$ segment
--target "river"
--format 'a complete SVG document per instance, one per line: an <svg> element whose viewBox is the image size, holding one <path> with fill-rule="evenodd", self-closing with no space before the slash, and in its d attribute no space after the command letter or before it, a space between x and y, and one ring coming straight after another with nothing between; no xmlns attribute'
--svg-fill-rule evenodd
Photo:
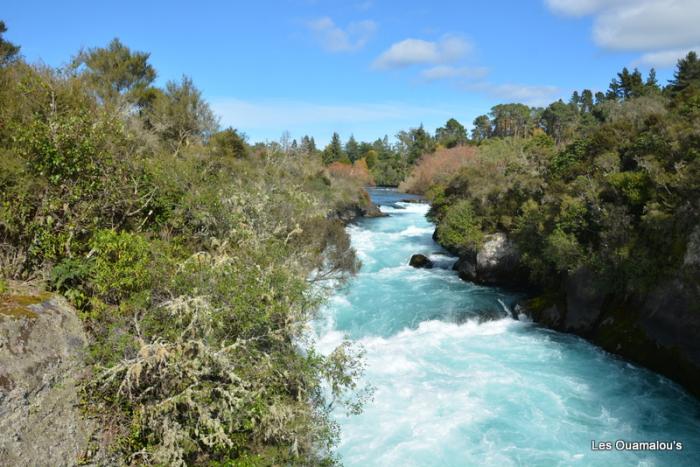
<svg viewBox="0 0 700 467"><path fill-rule="evenodd" d="M374 397L361 415L347 416L340 410L335 415L342 431L338 454L345 466L460 466L471 465L582 466L700 466L700 402L670 380L611 355L575 336L555 332L509 315L517 296L496 288L478 286L461 281L450 268L455 259L432 240L433 225L425 218L428 205L399 202L407 196L390 190L373 189L370 195L390 217L365 219L347 228L363 265L358 275L332 297L316 327L318 349L328 352L346 337L361 344L366 350L367 370L363 381L375 387ZM681 442L682 451L616 451L616 440ZM413 269L406 264L413 253L429 254L436 264L434 269ZM604 442L612 442L611 450L600 449Z"/></svg>

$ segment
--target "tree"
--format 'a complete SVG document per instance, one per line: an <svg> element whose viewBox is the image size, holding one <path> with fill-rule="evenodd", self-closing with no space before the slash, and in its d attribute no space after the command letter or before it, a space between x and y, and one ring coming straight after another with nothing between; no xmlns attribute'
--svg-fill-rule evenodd
<svg viewBox="0 0 700 467"><path fill-rule="evenodd" d="M640 71L636 67L631 74L625 66L622 71L617 74L617 78L611 81L607 95L610 99L619 100L624 100L641 96L647 94L647 87L644 82ZM650 84L648 88L653 88L654 84ZM653 79L655 82L655 71L653 71L654 75Z"/></svg>
<svg viewBox="0 0 700 467"><path fill-rule="evenodd" d="M4 39L2 36L7 30L7 28L4 22L0 20L0 66L4 66L11 62L17 57L19 53L20 47Z"/></svg>
<svg viewBox="0 0 700 467"><path fill-rule="evenodd" d="M591 113L594 105L593 94L590 89L583 89L581 96L581 113Z"/></svg>
<svg viewBox="0 0 700 467"><path fill-rule="evenodd" d="M316 144L314 138L307 135L304 135L301 140L300 150L307 155L314 155L317 151Z"/></svg>
<svg viewBox="0 0 700 467"><path fill-rule="evenodd" d="M402 147L401 150L408 164L413 164L425 154L431 153L435 151L436 147L435 141L428 132L426 132L422 124L417 128L413 128L408 131L401 131L397 136Z"/></svg>
<svg viewBox="0 0 700 467"><path fill-rule="evenodd" d="M213 134L209 140L209 144L212 151L216 156L226 158L245 158L248 154L248 149L244 135L239 134L237 130L230 127L222 131Z"/></svg>
<svg viewBox="0 0 700 467"><path fill-rule="evenodd" d="M463 125L453 118L451 118L446 123L444 127L439 127L436 131L436 135L435 137L438 143L447 148L451 148L457 146L466 144L468 142L468 138L466 130Z"/></svg>
<svg viewBox="0 0 700 467"><path fill-rule="evenodd" d="M323 156L323 163L327 165L337 161L341 161L345 158L340 137L337 132L334 132L332 136L331 142L324 148L322 158Z"/></svg>
<svg viewBox="0 0 700 467"><path fill-rule="evenodd" d="M355 139L353 135L351 135L348 141L345 146L345 151L349 160L353 163L359 159L360 159L360 150L359 145Z"/></svg>
<svg viewBox="0 0 700 467"><path fill-rule="evenodd" d="M117 103L119 98L123 96L127 103L143 107L154 98L153 90L150 86L156 78L155 69L147 62L151 54L143 52L133 52L115 37L105 48L94 48L82 51L73 59L72 68L77 69L82 68L84 77L89 85L103 102L112 104Z"/></svg>
<svg viewBox="0 0 700 467"><path fill-rule="evenodd" d="M528 135L532 124L531 113L531 109L527 105L515 103L509 104L502 104L494 106L491 110L491 115L494 127L493 131L493 135L499 137L506 137L510 136L517 137L523 137Z"/></svg>
<svg viewBox="0 0 700 467"><path fill-rule="evenodd" d="M201 97L201 93L194 85L190 77L183 76L180 83L169 81L164 92L158 94L147 116L147 121L171 148L177 154L182 147L186 147L195 142L205 141L217 128L217 121L207 102Z"/></svg>
<svg viewBox="0 0 700 467"><path fill-rule="evenodd" d="M492 124L490 118L486 115L480 115L474 119L473 124L474 128L472 130L472 139L478 142L480 142L492 136Z"/></svg>
<svg viewBox="0 0 700 467"><path fill-rule="evenodd" d="M574 91L571 96L569 104L578 111L580 108L582 101L581 97L578 92L579 91Z"/></svg>
<svg viewBox="0 0 700 467"><path fill-rule="evenodd" d="M364 155L364 159L367 165L368 169L373 169L377 162L378 158L377 153L374 149L369 149Z"/></svg>
<svg viewBox="0 0 700 467"><path fill-rule="evenodd" d="M544 111L541 116L540 121L547 135L553 138L556 144L560 144L572 134L575 128L577 117L577 112L576 108L566 104L560 100L549 105Z"/></svg>
<svg viewBox="0 0 700 467"><path fill-rule="evenodd" d="M673 79L669 81L668 91L672 97L682 92L687 88L691 86L698 88L700 85L700 61L695 51L691 51L683 58L678 61L676 69Z"/></svg>

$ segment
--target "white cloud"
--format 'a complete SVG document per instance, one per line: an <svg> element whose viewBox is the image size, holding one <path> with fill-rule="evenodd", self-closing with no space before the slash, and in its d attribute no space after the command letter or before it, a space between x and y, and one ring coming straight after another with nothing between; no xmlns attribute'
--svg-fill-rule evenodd
<svg viewBox="0 0 700 467"><path fill-rule="evenodd" d="M547 105L557 98L562 91L556 86L542 85L502 84L497 84L482 82L483 83L466 84L463 88L470 91L481 92L494 97L505 100L522 103L532 106L542 106Z"/></svg>
<svg viewBox="0 0 700 467"><path fill-rule="evenodd" d="M582 16L594 13L602 9L620 5L638 3L639 0L546 0L547 5L554 11L565 15L576 16Z"/></svg>
<svg viewBox="0 0 700 467"><path fill-rule="evenodd" d="M365 46L377 30L377 25L374 21L366 20L351 23L344 29L336 25L330 17L323 17L307 23L308 28L313 32L317 40L323 48L331 52L347 52L360 49Z"/></svg>
<svg viewBox="0 0 700 467"><path fill-rule="evenodd" d="M457 78L470 79L484 78L488 73L488 69L484 67L457 67L449 65L439 65L426 69L421 72L421 77L428 81L433 81L445 79L453 79Z"/></svg>
<svg viewBox="0 0 700 467"><path fill-rule="evenodd" d="M641 51L655 50L678 47L685 47L700 43L700 3L696 0L649 0L604 11L601 15L596 18L593 31L594 39L598 45L609 49Z"/></svg>
<svg viewBox="0 0 700 467"><path fill-rule="evenodd" d="M423 64L442 64L454 62L462 58L470 52L473 47L471 43L460 37L446 34L440 41L431 41L409 38L393 44L374 61L373 67L377 69L394 69Z"/></svg>
<svg viewBox="0 0 700 467"><path fill-rule="evenodd" d="M573 16L593 15L593 39L596 44L606 49L624 51L636 51L644 53L637 63L647 63L659 66L672 66L679 50L687 50L700 43L700 2L696 0L546 0L547 5L555 12Z"/></svg>
<svg viewBox="0 0 700 467"><path fill-rule="evenodd" d="M635 66L640 64L658 68L671 67L675 66L677 64L678 60L686 56L691 50L700 51L700 45L689 48L668 50L657 52L652 52L644 54L635 62Z"/></svg>

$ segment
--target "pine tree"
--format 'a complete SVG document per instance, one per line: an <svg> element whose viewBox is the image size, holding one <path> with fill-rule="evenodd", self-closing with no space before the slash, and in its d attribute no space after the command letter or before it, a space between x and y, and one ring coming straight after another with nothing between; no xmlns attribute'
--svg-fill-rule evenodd
<svg viewBox="0 0 700 467"><path fill-rule="evenodd" d="M351 135L345 146L345 151L349 160L354 163L356 160L360 159L360 152L359 145L355 139L353 135Z"/></svg>
<svg viewBox="0 0 700 467"><path fill-rule="evenodd" d="M683 58L678 61L676 70L674 73L674 77L669 83L668 89L671 96L674 96L680 93L690 86L700 87L700 61L695 51L691 51Z"/></svg>
<svg viewBox="0 0 700 467"><path fill-rule="evenodd" d="M3 66L9 63L17 57L19 53L20 47L6 40L1 36L8 30L4 22L0 20L0 66Z"/></svg>
<svg viewBox="0 0 700 467"><path fill-rule="evenodd" d="M323 163L327 165L331 164L332 162L339 161L343 158L344 154L340 137L337 132L334 132L332 136L331 142L324 148L323 155Z"/></svg>

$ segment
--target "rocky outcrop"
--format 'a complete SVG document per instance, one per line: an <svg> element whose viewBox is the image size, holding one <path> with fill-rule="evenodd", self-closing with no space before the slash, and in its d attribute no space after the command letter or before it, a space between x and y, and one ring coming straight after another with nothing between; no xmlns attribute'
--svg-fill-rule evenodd
<svg viewBox="0 0 700 467"><path fill-rule="evenodd" d="M486 285L517 286L526 283L527 276L521 264L520 255L516 246L504 233L500 232L486 236L482 245L477 251L469 251L461 255L454 265L453 270L457 271L460 277L464 280Z"/></svg>
<svg viewBox="0 0 700 467"><path fill-rule="evenodd" d="M583 268L566 276L562 293L554 296L539 296L525 301L522 310L537 322L557 330L574 333L586 338L605 349L667 376L681 383L691 392L700 397L700 296L700 282L697 276L683 266L675 277L660 283L647 292L624 296L600 283L593 272Z"/></svg>
<svg viewBox="0 0 700 467"><path fill-rule="evenodd" d="M347 205L332 212L328 217L332 219L336 219L346 224L348 224L362 217L386 217L387 215L381 211L377 205L371 202L362 205L358 203Z"/></svg>
<svg viewBox="0 0 700 467"><path fill-rule="evenodd" d="M422 254L415 254L410 257L409 265L415 268L424 268L429 269L434 266L433 262L426 256Z"/></svg>
<svg viewBox="0 0 700 467"><path fill-rule="evenodd" d="M90 439L94 429L93 423L82 416L79 407L80 381L84 374L83 355L87 342L82 324L71 307L60 297L48 294L0 296L0 457L2 465L24 466L75 465L88 453Z"/></svg>
<svg viewBox="0 0 700 467"><path fill-rule="evenodd" d="M471 254L464 255L458 258L458 260L453 265L452 269L456 271L461 279L466 281L475 282L477 281L476 264L476 255L473 251Z"/></svg>

